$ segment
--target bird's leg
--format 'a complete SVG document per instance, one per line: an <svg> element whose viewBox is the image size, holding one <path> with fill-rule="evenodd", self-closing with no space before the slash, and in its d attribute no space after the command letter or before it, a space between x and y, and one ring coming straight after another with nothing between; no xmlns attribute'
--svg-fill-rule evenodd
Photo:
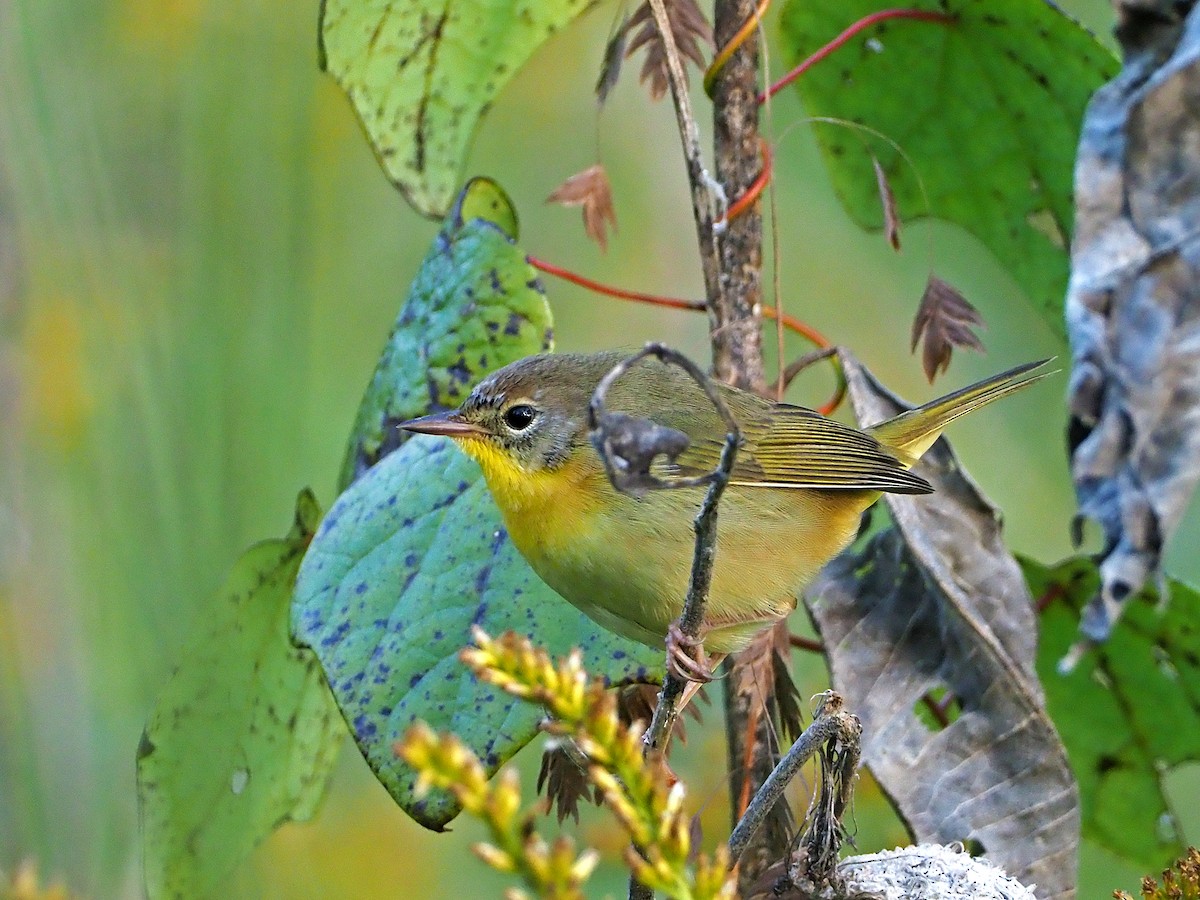
<svg viewBox="0 0 1200 900"><path fill-rule="evenodd" d="M703 639L685 635L676 620L670 624L666 637L667 661L668 672L685 681L702 685L714 680L713 671L705 655L703 647Z"/></svg>

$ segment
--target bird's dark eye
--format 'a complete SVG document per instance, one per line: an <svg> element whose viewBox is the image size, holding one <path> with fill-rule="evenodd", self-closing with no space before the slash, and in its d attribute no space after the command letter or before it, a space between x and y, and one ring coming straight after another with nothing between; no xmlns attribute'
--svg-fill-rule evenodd
<svg viewBox="0 0 1200 900"><path fill-rule="evenodd" d="M536 410L532 406L524 404L518 404L508 409L504 414L504 420L508 427L516 431L520 431L525 429L531 425L536 416Z"/></svg>

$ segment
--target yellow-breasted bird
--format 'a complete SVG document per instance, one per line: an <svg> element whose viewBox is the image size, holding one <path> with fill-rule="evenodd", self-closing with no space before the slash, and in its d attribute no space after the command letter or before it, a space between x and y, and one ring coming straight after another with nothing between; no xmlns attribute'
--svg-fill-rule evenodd
<svg viewBox="0 0 1200 900"><path fill-rule="evenodd" d="M479 383L459 409L409 421L400 426L410 431L449 437L478 462L516 548L548 585L606 629L659 648L685 602L694 548L693 522L706 489L702 487L652 491L637 499L614 489L588 435L588 403L599 382L625 355L616 351L591 354L544 354L525 358L498 370ZM1039 380L1041 362L1020 366L860 431L802 407L769 400L722 384L717 387L741 431L742 440L730 482L719 507L716 561L704 625L704 648L716 655L741 650L756 633L793 611L800 588L856 535L862 513L885 492L918 494L933 491L928 482L908 470L952 420ZM683 370L650 359L630 370L609 390L606 408L651 420L687 434L690 444L674 463L656 462L656 475L699 475L716 468L727 431L722 419L701 389Z"/></svg>

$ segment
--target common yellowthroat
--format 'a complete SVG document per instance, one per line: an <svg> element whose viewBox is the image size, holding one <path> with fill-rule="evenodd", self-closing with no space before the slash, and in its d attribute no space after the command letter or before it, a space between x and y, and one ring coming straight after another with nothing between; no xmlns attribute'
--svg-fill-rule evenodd
<svg viewBox="0 0 1200 900"><path fill-rule="evenodd" d="M638 499L619 492L611 484L588 435L588 403L599 382L625 355L618 353L532 355L500 369L478 384L460 408L402 423L408 431L450 437L479 464L516 547L548 585L606 629L660 648L672 622L681 614L694 551L693 521L706 490L702 487L652 491ZM1020 366L862 431L808 410L719 384L720 395L738 423L742 439L730 482L719 507L716 560L705 619L704 648L714 655L740 650L760 631L795 609L798 592L817 571L855 537L862 513L885 492L920 494L934 489L909 469L951 421L1038 380L1040 362ZM659 476L704 474L716 468L727 431L722 419L698 385L682 370L651 359L627 372L609 391L606 408L646 418L686 433L691 443L673 463L655 462Z"/></svg>

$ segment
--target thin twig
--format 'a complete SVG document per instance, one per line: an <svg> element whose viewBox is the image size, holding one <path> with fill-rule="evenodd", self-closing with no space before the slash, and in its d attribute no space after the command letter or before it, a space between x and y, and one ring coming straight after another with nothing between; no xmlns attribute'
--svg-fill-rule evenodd
<svg viewBox="0 0 1200 900"><path fill-rule="evenodd" d="M736 865L750 841L772 808L781 798L788 784L808 759L828 742L835 739L853 743L858 740L860 729L857 718L843 710L841 696L829 690L824 696L820 711L813 721L796 740L786 755L779 762L756 794L729 838L730 866ZM844 805L840 796L838 806Z"/></svg>
<svg viewBox="0 0 1200 900"><path fill-rule="evenodd" d="M600 282L534 256L527 256L528 263L538 270L558 277L605 296L645 303L668 308L692 311L702 311L707 308L704 302L664 296L629 290ZM786 383L811 361L827 358L832 362L837 380L834 393L830 400L815 409L828 416L841 404L847 386L839 361L833 349L816 357L806 356L792 366L800 367L785 378ZM785 327L802 336L823 350L830 348L829 340L809 324L784 311L779 319ZM774 319L781 314L774 306L766 306L761 310L766 318Z"/></svg>
<svg viewBox="0 0 1200 900"><path fill-rule="evenodd" d="M787 365L782 374L782 381L785 388L803 371L816 363L828 358L837 359L838 347L826 346L805 354L798 359ZM844 382L844 376L838 382ZM837 366L839 373L841 372L840 366Z"/></svg>
<svg viewBox="0 0 1200 900"><path fill-rule="evenodd" d="M666 489L707 484L708 489L694 521L695 543L688 591L678 625L681 633L691 639L700 639L715 558L717 530L717 508L735 462L740 436L738 425L711 380L688 358L662 344L649 343L638 353L615 366L599 383L589 405L589 424L593 442L601 456L610 479L618 490L626 490L631 476L633 486L640 491L650 488ZM654 356L664 363L678 365L701 387L726 424L727 432L719 463L714 471L698 478L663 480L645 473L627 471L627 464L614 450L615 442L608 426L618 414L606 413L604 403L610 387L634 365L648 356ZM643 739L643 752L648 755L665 749L679 714L678 703L688 683L668 664L664 681L652 719ZM629 900L648 900L654 893L630 876ZM645 423L644 434L655 435L653 423ZM630 419L617 420L622 429L629 429ZM644 457L641 461L648 467L653 457ZM638 447L648 453L653 447Z"/></svg>
<svg viewBox="0 0 1200 900"><path fill-rule="evenodd" d="M686 163L710 320L710 329L718 327L717 310L724 307L724 287L722 282L720 249L714 222L723 217L726 203L720 187L706 170L702 159L699 130L692 112L684 66L677 48L664 0L648 0L662 39L666 56L671 92Z"/></svg>

